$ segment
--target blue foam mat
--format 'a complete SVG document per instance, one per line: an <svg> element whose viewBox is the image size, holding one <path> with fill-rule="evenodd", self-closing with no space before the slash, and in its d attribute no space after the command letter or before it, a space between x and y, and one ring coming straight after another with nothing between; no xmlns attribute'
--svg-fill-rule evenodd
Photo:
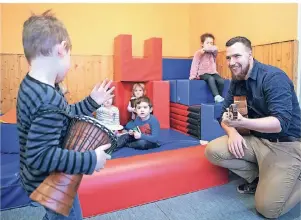
<svg viewBox="0 0 301 220"><path fill-rule="evenodd" d="M183 148L200 145L200 144L199 140L190 136L186 135L183 134L171 129L161 129L160 132L160 139L159 141L161 145L159 148L152 149L146 150L138 150L130 148L123 148L112 154L112 159L127 157L136 155L140 155L158 152Z"/></svg>

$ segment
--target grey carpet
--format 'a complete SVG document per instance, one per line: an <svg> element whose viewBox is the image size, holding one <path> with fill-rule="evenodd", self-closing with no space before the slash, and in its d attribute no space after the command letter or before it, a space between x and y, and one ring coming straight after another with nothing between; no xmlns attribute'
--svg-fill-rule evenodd
<svg viewBox="0 0 301 220"><path fill-rule="evenodd" d="M236 192L236 188L237 184L241 183L242 179L233 179L231 182L225 185L180 196L160 201L115 212L97 216L86 219L93 220L250 220L265 219L256 212L254 204L254 195L242 195ZM1 219L6 220L41 220L44 214L43 208L39 207L30 207L26 207L9 210L1 212ZM301 220L301 204L299 204L288 213L281 217L280 220Z"/></svg>

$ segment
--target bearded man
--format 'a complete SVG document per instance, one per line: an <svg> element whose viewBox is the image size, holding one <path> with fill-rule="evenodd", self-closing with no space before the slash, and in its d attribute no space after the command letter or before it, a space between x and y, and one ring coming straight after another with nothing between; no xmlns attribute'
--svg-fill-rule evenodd
<svg viewBox="0 0 301 220"><path fill-rule="evenodd" d="M220 122L227 135L218 138L210 142L206 148L205 155L211 163L227 168L246 180L246 183L237 187L238 192L243 193L255 193L255 206L257 211L267 218L276 218L286 213L301 201L301 179L300 175L301 169L301 114L299 105L292 81L288 77L286 73L279 68L261 63L252 57L252 48L250 40L245 37L235 37L226 42L226 57L228 66L232 73L232 78L231 85L224 103L222 114L220 118ZM233 102L235 96L242 96L246 97L247 103L248 117L243 117L239 112L236 120L230 119L228 109ZM250 130L250 134L245 136L237 132L241 128Z"/></svg>

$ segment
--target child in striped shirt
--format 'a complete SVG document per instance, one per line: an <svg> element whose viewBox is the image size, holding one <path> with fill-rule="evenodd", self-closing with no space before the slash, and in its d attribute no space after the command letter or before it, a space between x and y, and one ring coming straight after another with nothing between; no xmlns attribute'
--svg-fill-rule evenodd
<svg viewBox="0 0 301 220"><path fill-rule="evenodd" d="M111 157L103 151L110 147L110 144L101 146L95 150L91 150L83 152L65 149L62 145L69 123L68 117L62 114L56 112L63 111L70 115L90 115L106 101L112 97L111 93L115 88L108 89L111 83L106 80L100 85L95 86L90 95L80 102L69 106L62 92L59 88L58 84L63 81L70 66L70 59L71 41L64 25L49 10L40 15L33 15L26 20L23 25L23 35L22 37L25 56L31 67L29 72L22 81L19 87L17 102L17 121L20 149L20 173L22 185L26 192L30 195L44 180L51 172L62 172L68 174L90 174L103 168L106 162ZM45 207L46 213L43 219L56 220L65 220L82 219L82 214L78 196L76 196L68 217L59 214ZM40 114L48 110L53 110L53 113Z"/></svg>
<svg viewBox="0 0 301 220"><path fill-rule="evenodd" d="M122 130L124 126L120 125L120 119L119 110L116 106L112 105L113 103L113 98L111 98L104 102L104 103L100 108L96 110L96 117L100 122L100 123L104 125L117 134L117 131Z"/></svg>

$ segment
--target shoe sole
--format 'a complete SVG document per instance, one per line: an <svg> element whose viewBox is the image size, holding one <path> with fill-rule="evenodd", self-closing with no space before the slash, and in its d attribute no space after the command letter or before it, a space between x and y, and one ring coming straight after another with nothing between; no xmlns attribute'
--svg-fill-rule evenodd
<svg viewBox="0 0 301 220"><path fill-rule="evenodd" d="M241 194L255 194L255 192L248 192L240 190L237 188L237 192Z"/></svg>

